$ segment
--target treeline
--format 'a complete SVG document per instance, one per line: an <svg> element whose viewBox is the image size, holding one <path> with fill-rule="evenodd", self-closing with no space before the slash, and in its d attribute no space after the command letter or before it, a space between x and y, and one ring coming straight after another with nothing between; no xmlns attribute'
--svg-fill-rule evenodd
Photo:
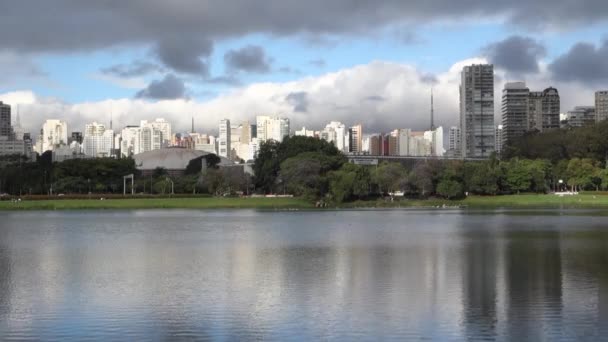
<svg viewBox="0 0 608 342"><path fill-rule="evenodd" d="M338 202L372 198L402 192L405 196L418 197L437 196L452 199L464 197L467 193L483 195L515 194L525 192L544 193L557 190L608 190L608 173L601 162L591 158L573 158L569 160L559 160L556 164L548 159L528 159L516 157L506 160L490 159L486 161L453 161L431 160L422 161L409 170L398 163L384 163L377 166L364 166L349 164L344 156L331 144L318 139L302 137L286 138L283 143L271 142L262 144L259 154L254 166L256 188L261 191L278 193L283 192L299 196Z"/></svg>
<svg viewBox="0 0 608 342"><path fill-rule="evenodd" d="M608 120L598 123L579 128L568 128L549 131L544 133L534 132L528 133L522 137L508 143L503 149L502 159L510 159L516 157L530 159L545 159L550 161L555 164L561 161L576 158L587 159L591 159L604 164L608 154Z"/></svg>
<svg viewBox="0 0 608 342"><path fill-rule="evenodd" d="M134 160L130 158L116 159L111 158L77 159L68 160L61 162L52 162L51 152L46 152L34 162L30 162L26 159L16 155L0 157L0 194L21 195L94 194L123 194L123 177L130 174L135 174L134 190L136 193L155 194L170 194L172 191L177 194L195 194L226 195L251 192L253 183L250 176L245 174L238 168L229 168L221 169L216 166L220 160L216 155L212 154L192 160L187 167L183 176L177 177L170 177L166 169L158 168L150 175L144 177L136 167ZM131 184L127 182L127 192L131 193ZM205 173L201 173L203 163L206 164Z"/></svg>

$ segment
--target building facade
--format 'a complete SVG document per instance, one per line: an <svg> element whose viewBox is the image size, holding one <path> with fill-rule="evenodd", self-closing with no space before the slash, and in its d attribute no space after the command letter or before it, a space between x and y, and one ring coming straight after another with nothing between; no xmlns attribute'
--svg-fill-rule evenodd
<svg viewBox="0 0 608 342"><path fill-rule="evenodd" d="M231 152L231 134L232 130L231 129L230 120L224 119L220 121L219 127L218 146L218 153L220 157L230 158Z"/></svg>
<svg viewBox="0 0 608 342"><path fill-rule="evenodd" d="M85 125L85 128L83 142L83 148L85 155L92 157L108 157L112 156L114 145L114 134L113 130L107 129L104 124L100 124L94 121L93 123Z"/></svg>
<svg viewBox="0 0 608 342"><path fill-rule="evenodd" d="M455 126L451 126L449 130L448 139L448 154L453 157L459 157L460 155L461 141L461 134L460 127Z"/></svg>
<svg viewBox="0 0 608 342"><path fill-rule="evenodd" d="M358 154L362 153L362 137L363 133L362 130L362 126L363 125L359 124L355 126L353 126L348 130L349 136L349 152L354 154Z"/></svg>
<svg viewBox="0 0 608 342"><path fill-rule="evenodd" d="M604 120L608 119L608 89L603 91L597 91L595 94L595 108L596 122L604 121Z"/></svg>
<svg viewBox="0 0 608 342"><path fill-rule="evenodd" d="M0 140L13 140L14 136L13 135L13 130L11 124L11 106L0 101Z"/></svg>
<svg viewBox="0 0 608 342"><path fill-rule="evenodd" d="M524 135L529 129L529 122L528 115L529 107L530 91L524 82L512 82L505 84L502 94L502 138L500 142L501 146L516 138ZM497 150L499 150L497 145Z"/></svg>
<svg viewBox="0 0 608 342"><path fill-rule="evenodd" d="M282 142L284 138L290 135L290 122L288 118L279 117L261 116L256 116L256 136L260 143L269 140L274 140L278 142Z"/></svg>
<svg viewBox="0 0 608 342"><path fill-rule="evenodd" d="M528 118L529 122L528 126L528 130L536 130L540 132L544 132L548 130L560 128L560 111L561 107L560 102L560 97L557 89L550 87L541 92L540 91L530 92L528 112Z"/></svg>
<svg viewBox="0 0 608 342"><path fill-rule="evenodd" d="M66 121L60 120L51 119L45 121L42 127L40 139L39 144L39 153L43 153L46 151L51 151L55 148L64 145L68 145L68 127Z"/></svg>
<svg viewBox="0 0 608 342"><path fill-rule="evenodd" d="M572 127L581 127L592 124L596 122L596 111L595 107L591 106L577 106L572 110L568 112L566 118L567 126Z"/></svg>
<svg viewBox="0 0 608 342"><path fill-rule="evenodd" d="M495 150L494 115L494 69L493 65L486 64L482 65L477 65L465 66L461 73L460 98L461 153L463 157L470 157L485 158L490 156Z"/></svg>

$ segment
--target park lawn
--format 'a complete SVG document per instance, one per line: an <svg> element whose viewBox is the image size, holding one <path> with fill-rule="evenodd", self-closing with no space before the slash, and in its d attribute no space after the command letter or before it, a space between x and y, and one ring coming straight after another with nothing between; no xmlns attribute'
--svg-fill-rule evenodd
<svg viewBox="0 0 608 342"><path fill-rule="evenodd" d="M314 209L314 203L309 200L297 198L200 198L144 198L110 199L103 200L91 199L28 200L19 202L0 201L0 210L75 210L98 209L245 209ZM392 202L383 199L366 201L358 201L329 206L329 209L384 208L419 208L442 207L461 207L487 209L502 208L591 208L608 209L608 194L602 193L585 193L580 195L559 197L551 194L532 194L489 196L471 196L461 200L428 199L424 200L414 199L396 199Z"/></svg>
<svg viewBox="0 0 608 342"><path fill-rule="evenodd" d="M97 199L86 200L80 199L22 201L20 202L0 201L0 210L75 210L98 209L225 209L251 208L254 209L300 209L311 208L314 206L312 202L297 198L151 198L140 199L136 198L128 199L107 199L103 200Z"/></svg>

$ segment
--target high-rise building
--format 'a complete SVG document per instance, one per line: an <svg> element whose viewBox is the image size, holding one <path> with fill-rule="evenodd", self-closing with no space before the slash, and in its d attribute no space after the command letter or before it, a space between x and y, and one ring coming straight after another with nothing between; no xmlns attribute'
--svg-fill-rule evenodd
<svg viewBox="0 0 608 342"><path fill-rule="evenodd" d="M40 139L39 143L40 145L39 149L41 154L47 151L51 151L55 148L62 145L67 145L68 141L68 127L66 122L62 120L49 119L45 121L42 127Z"/></svg>
<svg viewBox="0 0 608 342"><path fill-rule="evenodd" d="M11 106L0 101L0 140L13 140L13 132L11 124Z"/></svg>
<svg viewBox="0 0 608 342"><path fill-rule="evenodd" d="M452 126L449 131L448 153L452 156L455 157L459 157L460 155L461 141L461 134L460 127Z"/></svg>
<svg viewBox="0 0 608 342"><path fill-rule="evenodd" d="M343 152L349 152L346 148L347 144L346 137L348 132L345 125L340 122L335 121L331 121L324 129L321 133L321 138L326 140L329 142L333 142L338 149Z"/></svg>
<svg viewBox="0 0 608 342"><path fill-rule="evenodd" d="M473 65L464 67L461 74L460 97L461 152L463 157L475 157L482 158L489 157L495 148L494 143L495 138L494 127L494 72L493 65L486 65Z"/></svg>
<svg viewBox="0 0 608 342"><path fill-rule="evenodd" d="M146 125L139 128L139 142L138 146L139 148L136 153L137 154L160 149L167 145L166 144L167 139L165 139L162 131L156 127L152 125Z"/></svg>
<svg viewBox="0 0 608 342"><path fill-rule="evenodd" d="M528 130L537 130L540 132L544 132L548 130L560 128L560 98L557 89L550 87L541 92L530 92L528 114Z"/></svg>
<svg viewBox="0 0 608 342"><path fill-rule="evenodd" d="M596 122L599 122L608 119L608 89L603 91L597 91L595 94L595 108Z"/></svg>
<svg viewBox="0 0 608 342"><path fill-rule="evenodd" d="M353 126L349 129L349 152L351 153L358 154L362 153L362 137L363 133L362 130L362 126L363 125L360 124Z"/></svg>
<svg viewBox="0 0 608 342"><path fill-rule="evenodd" d="M220 157L230 158L231 154L231 129L230 120L226 119L220 120L218 141L219 143L218 152Z"/></svg>
<svg viewBox="0 0 608 342"><path fill-rule="evenodd" d="M501 146L509 141L510 141L525 134L529 129L529 122L528 115L530 94L530 90L526 86L525 82L512 82L505 84L502 94L502 140L500 142ZM499 150L497 145L497 150Z"/></svg>
<svg viewBox="0 0 608 342"><path fill-rule="evenodd" d="M398 154L401 156L407 156L409 152L409 138L411 133L411 129L399 129L398 132Z"/></svg>
<svg viewBox="0 0 608 342"><path fill-rule="evenodd" d="M110 129L106 129L105 125L95 122L85 125L83 147L85 155L93 157L109 157L112 155L114 147L114 132Z"/></svg>
<svg viewBox="0 0 608 342"><path fill-rule="evenodd" d="M162 137L161 148L170 146L172 135L172 128L171 123L163 118L158 118L153 121L142 120L140 123L140 127L152 127L157 130L161 131Z"/></svg>
<svg viewBox="0 0 608 342"><path fill-rule="evenodd" d="M504 137L504 130L503 125L498 125L495 130L495 149L498 154L502 152Z"/></svg>
<svg viewBox="0 0 608 342"><path fill-rule="evenodd" d="M126 157L130 157L134 155L139 153L140 149L140 126L127 126L121 131L120 138L120 150L121 156Z"/></svg>
<svg viewBox="0 0 608 342"><path fill-rule="evenodd" d="M73 131L68 139L68 144L70 144L75 141L79 143L80 144L82 144L84 140L82 132Z"/></svg>
<svg viewBox="0 0 608 342"><path fill-rule="evenodd" d="M274 140L278 142L282 142L285 137L289 136L290 132L290 122L288 118L277 117L263 116L256 116L256 126L257 132L256 136L259 140L260 143L269 140Z"/></svg>
<svg viewBox="0 0 608 342"><path fill-rule="evenodd" d="M577 106L572 110L568 112L566 117L567 122L567 126L572 127L582 127L586 125L592 124L596 122L596 108L592 106Z"/></svg>
<svg viewBox="0 0 608 342"><path fill-rule="evenodd" d="M439 126L430 131L424 131L424 138L429 142L430 146L430 156L435 156L439 157L443 156L445 151L443 145L443 127Z"/></svg>

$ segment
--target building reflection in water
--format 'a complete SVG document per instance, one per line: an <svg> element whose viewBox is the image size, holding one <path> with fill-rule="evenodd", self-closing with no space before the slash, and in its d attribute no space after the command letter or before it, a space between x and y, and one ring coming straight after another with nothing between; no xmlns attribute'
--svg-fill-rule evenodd
<svg viewBox="0 0 608 342"><path fill-rule="evenodd" d="M268 213L250 211L154 212L23 214L15 221L13 214L4 214L0 235L0 329L0 338L35 338L80 339L96 333L107 339L124 337L161 339L180 338L213 339L337 339L392 338L545 340L602 336L608 324L608 236L602 229L601 217L560 216L552 214L467 214L456 212L397 211Z"/></svg>

